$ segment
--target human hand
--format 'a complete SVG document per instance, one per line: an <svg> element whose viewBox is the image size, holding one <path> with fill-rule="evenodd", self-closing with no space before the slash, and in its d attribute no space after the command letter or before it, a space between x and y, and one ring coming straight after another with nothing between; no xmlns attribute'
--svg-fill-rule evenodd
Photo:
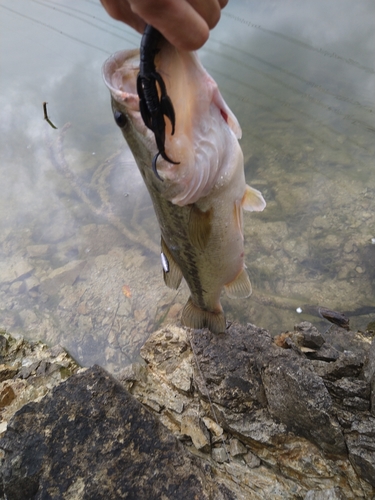
<svg viewBox="0 0 375 500"><path fill-rule="evenodd" d="M209 36L209 30L215 27L220 18L222 8L226 6L228 0L100 0L111 17L124 22L142 34L147 23L161 32L168 41L179 49L191 51L200 48L207 40Z"/></svg>

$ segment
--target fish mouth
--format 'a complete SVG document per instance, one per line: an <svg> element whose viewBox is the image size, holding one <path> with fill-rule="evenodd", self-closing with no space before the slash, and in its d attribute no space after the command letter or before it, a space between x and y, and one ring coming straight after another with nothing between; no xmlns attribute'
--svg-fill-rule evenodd
<svg viewBox="0 0 375 500"><path fill-rule="evenodd" d="M104 81L109 90L116 101L123 104L130 111L139 112L139 100L136 88L136 81L139 70L139 65L140 61L138 48L130 51L121 51L117 52L111 56L105 62L102 69L102 73Z"/></svg>
<svg viewBox="0 0 375 500"><path fill-rule="evenodd" d="M176 118L174 135L170 121L166 119L165 138L165 151L169 158L175 159L177 164L168 163L163 157L158 159L157 172L164 181L164 196L174 204L181 206L192 204L208 195L219 179L229 179L239 163L243 162L242 152L237 140L241 135L241 130L237 120L224 101L215 82L202 66L196 53L180 51L164 40L155 59L156 70L162 78L174 108ZM103 64L103 75L104 81L120 111L127 114L138 133L139 139L154 157L158 151L153 133L144 125L139 109L139 100L136 85L140 61L139 49L116 52Z"/></svg>

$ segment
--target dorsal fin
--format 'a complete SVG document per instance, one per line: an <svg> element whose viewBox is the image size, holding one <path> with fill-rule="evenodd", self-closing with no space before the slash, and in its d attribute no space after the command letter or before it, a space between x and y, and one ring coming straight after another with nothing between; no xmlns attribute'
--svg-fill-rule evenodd
<svg viewBox="0 0 375 500"><path fill-rule="evenodd" d="M244 267L241 271L233 281L229 283L224 286L227 296L234 299L241 298L246 298L250 296L252 292L252 288L250 280L248 275Z"/></svg>
<svg viewBox="0 0 375 500"><path fill-rule="evenodd" d="M175 261L164 240L161 236L161 253L163 272L163 276L165 284L170 288L174 289L178 288L181 282L182 278L182 273L179 267Z"/></svg>

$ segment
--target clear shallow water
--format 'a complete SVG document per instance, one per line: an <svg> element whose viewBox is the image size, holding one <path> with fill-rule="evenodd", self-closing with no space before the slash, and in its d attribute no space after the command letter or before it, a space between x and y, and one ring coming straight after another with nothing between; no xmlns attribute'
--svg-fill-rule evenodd
<svg viewBox="0 0 375 500"><path fill-rule="evenodd" d="M158 252L159 232L149 199L134 163L112 118L108 92L101 79L101 65L113 51L139 46L140 36L129 28L110 19L97 1L0 1L1 45L0 257L0 328L52 343L61 342L83 365L97 362L115 371L135 357L146 336L164 321L175 321L188 296L186 285L176 294L163 285ZM290 329L303 318L312 321L320 328L327 328L316 314L316 305L347 312L353 327L363 329L374 319L375 265L375 182L374 169L375 57L374 8L372 2L327 1L309 2L250 2L232 0L200 55L242 125L247 183L261 190L269 204L262 214L245 214L246 261L253 284L252 298L241 301L222 300L229 319L253 322L276 333ZM42 103L47 100L50 118L59 128L55 132L43 119Z"/></svg>

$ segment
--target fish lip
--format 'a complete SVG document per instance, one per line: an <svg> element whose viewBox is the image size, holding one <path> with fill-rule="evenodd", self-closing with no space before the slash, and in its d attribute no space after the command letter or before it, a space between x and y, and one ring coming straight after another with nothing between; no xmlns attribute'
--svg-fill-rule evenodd
<svg viewBox="0 0 375 500"><path fill-rule="evenodd" d="M139 71L139 49L134 49L132 50L125 50L119 51L111 55L104 63L102 67L102 76L105 84L115 100L124 105L131 111L139 111L139 98L136 91L135 82L135 78L130 78L131 73L137 74Z"/></svg>

